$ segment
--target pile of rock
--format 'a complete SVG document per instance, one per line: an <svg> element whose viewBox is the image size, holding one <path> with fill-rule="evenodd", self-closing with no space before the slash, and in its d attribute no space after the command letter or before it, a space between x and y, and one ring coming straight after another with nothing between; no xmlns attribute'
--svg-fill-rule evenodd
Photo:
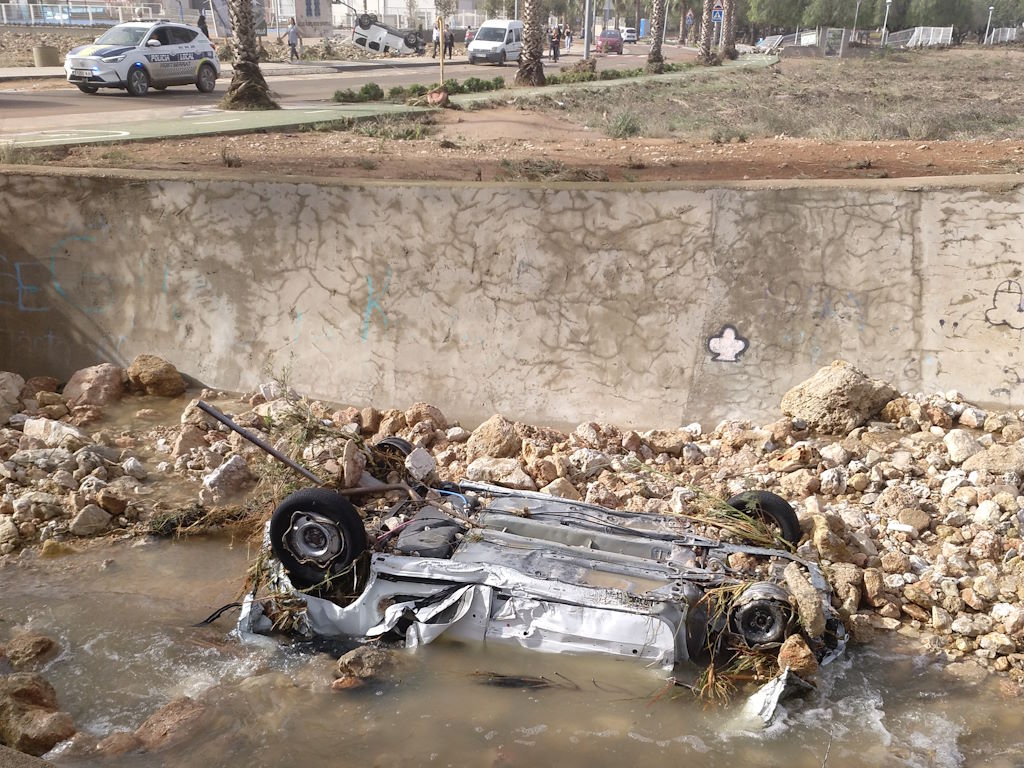
<svg viewBox="0 0 1024 768"><path fill-rule="evenodd" d="M6 666L13 670L8 674L0 674L0 743L31 755L42 755L75 733L71 715L59 710L55 689L34 669L57 654L57 644L49 637L33 633L20 633L11 638L6 647L0 646L0 671Z"/></svg>

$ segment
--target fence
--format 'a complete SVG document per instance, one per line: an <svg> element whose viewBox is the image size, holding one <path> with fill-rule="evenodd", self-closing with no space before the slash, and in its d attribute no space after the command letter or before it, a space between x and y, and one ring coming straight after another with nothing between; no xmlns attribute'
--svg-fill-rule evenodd
<svg viewBox="0 0 1024 768"><path fill-rule="evenodd" d="M884 36L882 46L887 47L902 47L906 48L948 45L952 43L953 27L917 27L899 31Z"/></svg>
<svg viewBox="0 0 1024 768"><path fill-rule="evenodd" d="M1014 42L1024 37L1018 37L1018 27L1012 27L1010 28L1003 28L993 29L987 41L989 45L994 44Z"/></svg>
<svg viewBox="0 0 1024 768"><path fill-rule="evenodd" d="M0 3L0 23L5 25L88 26L109 26L138 18L149 20L163 16L164 10L162 5L155 3L136 3L88 2L88 0L69 0L60 3L42 4Z"/></svg>

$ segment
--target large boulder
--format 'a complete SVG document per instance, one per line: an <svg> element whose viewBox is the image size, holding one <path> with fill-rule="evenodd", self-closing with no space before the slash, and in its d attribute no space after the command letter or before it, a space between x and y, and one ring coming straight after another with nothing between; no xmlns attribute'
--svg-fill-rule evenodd
<svg viewBox="0 0 1024 768"><path fill-rule="evenodd" d="M22 752L37 756L43 755L60 742L71 737L75 732L71 715L58 710L56 693L52 686L41 676L31 673L15 673L0 677L0 742Z"/></svg>
<svg viewBox="0 0 1024 768"><path fill-rule="evenodd" d="M518 459L508 458L495 458L484 456L472 461L467 468L466 475L467 479L474 481L493 483L520 490L537 490L535 483L522 467Z"/></svg>
<svg viewBox="0 0 1024 768"><path fill-rule="evenodd" d="M48 447L61 447L73 451L93 443L91 437L78 428L66 423L46 418L28 418L23 425L23 431L26 436L41 439Z"/></svg>
<svg viewBox="0 0 1024 768"><path fill-rule="evenodd" d="M5 651L8 660L12 667L19 668L32 664L48 660L57 654L59 647L53 639L45 635L32 632L27 632L15 636L8 642Z"/></svg>
<svg viewBox="0 0 1024 768"><path fill-rule="evenodd" d="M999 475L1009 472L1015 472L1019 475L1024 475L1024 450L1018 444L1008 445L995 444L983 451L973 454L963 462L962 467L965 472L984 471L994 475Z"/></svg>
<svg viewBox="0 0 1024 768"><path fill-rule="evenodd" d="M23 378L16 373L0 371L0 426L4 425L12 415L20 410L19 403L19 397L25 382Z"/></svg>
<svg viewBox="0 0 1024 768"><path fill-rule="evenodd" d="M247 464L242 456L236 454L222 464L204 478L200 498L205 503L222 503L244 490L252 480L252 475Z"/></svg>
<svg viewBox="0 0 1024 768"><path fill-rule="evenodd" d="M494 415L475 429L467 442L467 460L471 461L476 458L486 456L497 458L509 458L518 455L522 446L522 440L515 428L514 423L500 415Z"/></svg>
<svg viewBox="0 0 1024 768"><path fill-rule="evenodd" d="M86 405L103 406L121 399L124 389L123 378L124 370L117 366L109 363L104 363L76 371L64 388L63 395L69 406Z"/></svg>
<svg viewBox="0 0 1024 768"><path fill-rule="evenodd" d="M141 354L134 359L127 370L127 374L132 386L148 394L166 397L175 397L185 392L186 386L182 377L175 367L169 362L155 355Z"/></svg>
<svg viewBox="0 0 1024 768"><path fill-rule="evenodd" d="M133 735L148 751L156 750L186 738L207 711L206 705L185 696L173 700L146 719Z"/></svg>
<svg viewBox="0 0 1024 768"><path fill-rule="evenodd" d="M814 376L789 390L782 399L781 407L784 414L804 421L813 429L820 433L833 434L845 434L876 416L889 401L897 397L899 393L887 383L869 377L864 373L845 361L835 361L828 367L820 369Z"/></svg>
<svg viewBox="0 0 1024 768"><path fill-rule="evenodd" d="M83 537L96 535L106 531L111 527L112 516L96 504L89 504L82 509L73 519L70 524L69 529L72 534Z"/></svg>

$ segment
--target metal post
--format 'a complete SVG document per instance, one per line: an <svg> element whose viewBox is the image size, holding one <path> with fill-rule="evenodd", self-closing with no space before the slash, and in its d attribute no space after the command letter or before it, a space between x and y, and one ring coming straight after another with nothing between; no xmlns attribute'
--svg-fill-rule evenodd
<svg viewBox="0 0 1024 768"><path fill-rule="evenodd" d="M888 34L887 23L892 0L886 0L886 7L885 18L883 24L882 38L881 47L886 47L888 38Z"/></svg>
<svg viewBox="0 0 1024 768"><path fill-rule="evenodd" d="M514 19L518 21L518 0L515 0L514 7Z"/></svg>
<svg viewBox="0 0 1024 768"><path fill-rule="evenodd" d="M438 15L436 23L438 29L441 47L439 63L439 85L443 85L444 81L444 57L445 47L444 32L443 17L439 16Z"/></svg>
<svg viewBox="0 0 1024 768"><path fill-rule="evenodd" d="M857 0L856 4L855 15L851 40L855 40L857 33L857 27L859 16L859 10L862 0Z"/></svg>
<svg viewBox="0 0 1024 768"><path fill-rule="evenodd" d="M794 37L794 46L800 46L800 29L798 24L796 30Z"/></svg>
<svg viewBox="0 0 1024 768"><path fill-rule="evenodd" d="M585 60L590 58L590 52L592 29L591 25L592 19L592 11L591 0L584 0L584 36L583 43L584 49L583 56Z"/></svg>
<svg viewBox="0 0 1024 768"><path fill-rule="evenodd" d="M0 15L2 15L2 20L5 25L7 24L6 4L0 4Z"/></svg>
<svg viewBox="0 0 1024 768"><path fill-rule="evenodd" d="M994 6L989 6L988 10L989 12L984 41L983 40L983 44L989 44L989 32L991 27L991 23Z"/></svg>

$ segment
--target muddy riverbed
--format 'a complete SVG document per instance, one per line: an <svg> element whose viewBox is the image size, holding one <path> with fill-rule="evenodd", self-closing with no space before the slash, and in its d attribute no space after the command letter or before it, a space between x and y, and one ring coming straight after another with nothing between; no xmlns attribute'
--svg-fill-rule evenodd
<svg viewBox="0 0 1024 768"><path fill-rule="evenodd" d="M613 766L671 763L707 766L821 766L827 752L829 765L1017 766L1024 713L993 678L975 684L956 679L893 633L886 641L855 649L822 672L818 692L788 704L782 719L762 734L731 729L735 708L704 709L681 689L665 690L662 672L600 658L537 654L443 643L404 652L395 676L355 691L331 692L332 655L345 650L302 646L275 650L244 648L231 637L231 613L205 629L190 626L239 593L251 551L246 543L223 538L176 540L151 539L79 546L80 552L46 560L29 551L0 565L0 634L28 628L55 637L63 650L43 669L79 730L98 740L117 730L132 730L171 699L185 694L207 705L206 714L177 741L154 753L85 758L72 747L59 747L46 757L62 765L167 766L330 764L343 754L347 765L425 765L492 766L542 764ZM483 672L547 677L555 687L537 690L482 685Z"/></svg>

